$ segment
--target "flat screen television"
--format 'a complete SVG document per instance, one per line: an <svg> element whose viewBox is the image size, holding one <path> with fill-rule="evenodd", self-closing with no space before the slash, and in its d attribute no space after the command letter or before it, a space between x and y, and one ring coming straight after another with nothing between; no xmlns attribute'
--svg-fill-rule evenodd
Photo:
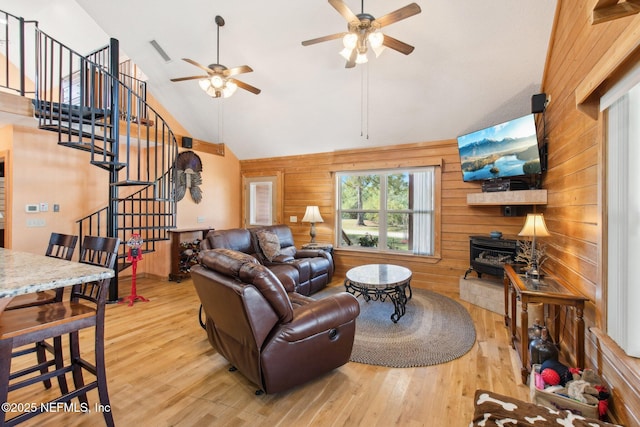
<svg viewBox="0 0 640 427"><path fill-rule="evenodd" d="M541 163L534 115L530 114L458 137L457 140L463 177L463 181L476 181L526 176L541 173Z"/></svg>

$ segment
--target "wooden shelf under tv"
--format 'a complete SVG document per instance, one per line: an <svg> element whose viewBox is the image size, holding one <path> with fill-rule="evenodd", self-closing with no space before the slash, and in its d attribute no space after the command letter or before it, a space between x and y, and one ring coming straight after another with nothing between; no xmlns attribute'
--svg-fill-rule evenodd
<svg viewBox="0 0 640 427"><path fill-rule="evenodd" d="M472 193L467 194L467 204L472 206L493 205L542 205L547 204L547 189L540 189L538 190L529 190L507 191L492 192Z"/></svg>

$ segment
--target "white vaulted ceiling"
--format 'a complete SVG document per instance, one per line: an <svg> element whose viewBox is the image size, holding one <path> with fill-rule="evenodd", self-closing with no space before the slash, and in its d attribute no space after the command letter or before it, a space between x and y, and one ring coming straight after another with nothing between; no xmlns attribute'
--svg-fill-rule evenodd
<svg viewBox="0 0 640 427"><path fill-rule="evenodd" d="M82 54L107 44L109 36L119 40L122 53L133 60L147 76L151 93L195 138L212 142L224 142L241 159L304 154L353 148L448 139L531 112L531 95L539 93L557 0L416 0L423 12L384 28L384 33L416 47L408 57L389 49L366 65L346 70L339 39L303 48L302 41L347 30L346 20L325 0L239 0L235 1L175 0L0 0L0 9L28 19L38 20L41 29ZM198 86L197 80L173 83L170 78L201 74L199 69L181 60L184 56L205 65L216 62L216 15L221 15L227 23L220 30L220 62L228 67L248 65L255 71L236 78L263 90L258 96L240 89L230 99L210 99ZM408 4L411 0L364 0L364 11L377 18ZM148 42L155 39L172 59L166 63ZM353 13L360 13L361 0L344 0Z"/></svg>

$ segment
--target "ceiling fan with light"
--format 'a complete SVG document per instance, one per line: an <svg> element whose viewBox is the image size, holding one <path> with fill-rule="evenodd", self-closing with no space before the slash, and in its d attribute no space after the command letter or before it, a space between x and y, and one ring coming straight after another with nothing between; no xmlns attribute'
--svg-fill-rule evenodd
<svg viewBox="0 0 640 427"><path fill-rule="evenodd" d="M379 29L394 23L420 13L421 9L418 4L413 3L376 19L371 15L364 12L364 0L361 0L361 13L355 15L342 0L327 0L348 22L348 31L308 40L302 42L303 47L326 41L343 38L344 49L340 53L347 61L345 68L351 68L358 64L366 63L368 59L366 54L370 46L378 57L385 46L407 55L413 51L414 47L382 33Z"/></svg>
<svg viewBox="0 0 640 427"><path fill-rule="evenodd" d="M207 94L214 98L229 98L236 90L239 87L255 94L259 94L261 90L255 87L234 78L233 76L244 73L253 72L252 68L246 65L230 68L220 64L219 55L219 35L220 27L225 25L224 19L220 16L216 16L215 21L217 28L217 52L216 63L206 66L202 65L195 61L187 58L181 58L185 61L207 72L207 75L200 75L176 78L171 79L172 82L176 82L199 79L199 85Z"/></svg>

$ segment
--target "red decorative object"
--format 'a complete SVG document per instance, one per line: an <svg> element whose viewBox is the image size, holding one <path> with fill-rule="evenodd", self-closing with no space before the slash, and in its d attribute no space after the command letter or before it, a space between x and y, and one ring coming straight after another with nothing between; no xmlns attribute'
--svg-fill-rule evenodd
<svg viewBox="0 0 640 427"><path fill-rule="evenodd" d="M132 268L132 284L131 295L127 297L122 298L117 302L122 303L129 301L129 306L133 306L134 302L137 300L148 302L149 300L142 296L137 294L136 285L136 280L137 262L142 259L142 252L141 248L143 240L139 234L134 233L127 243L128 248L127 261L131 262Z"/></svg>
<svg viewBox="0 0 640 427"><path fill-rule="evenodd" d="M551 368L547 368L542 371L541 375L544 381L547 385L556 385L560 384L560 377L558 373L552 369Z"/></svg>

